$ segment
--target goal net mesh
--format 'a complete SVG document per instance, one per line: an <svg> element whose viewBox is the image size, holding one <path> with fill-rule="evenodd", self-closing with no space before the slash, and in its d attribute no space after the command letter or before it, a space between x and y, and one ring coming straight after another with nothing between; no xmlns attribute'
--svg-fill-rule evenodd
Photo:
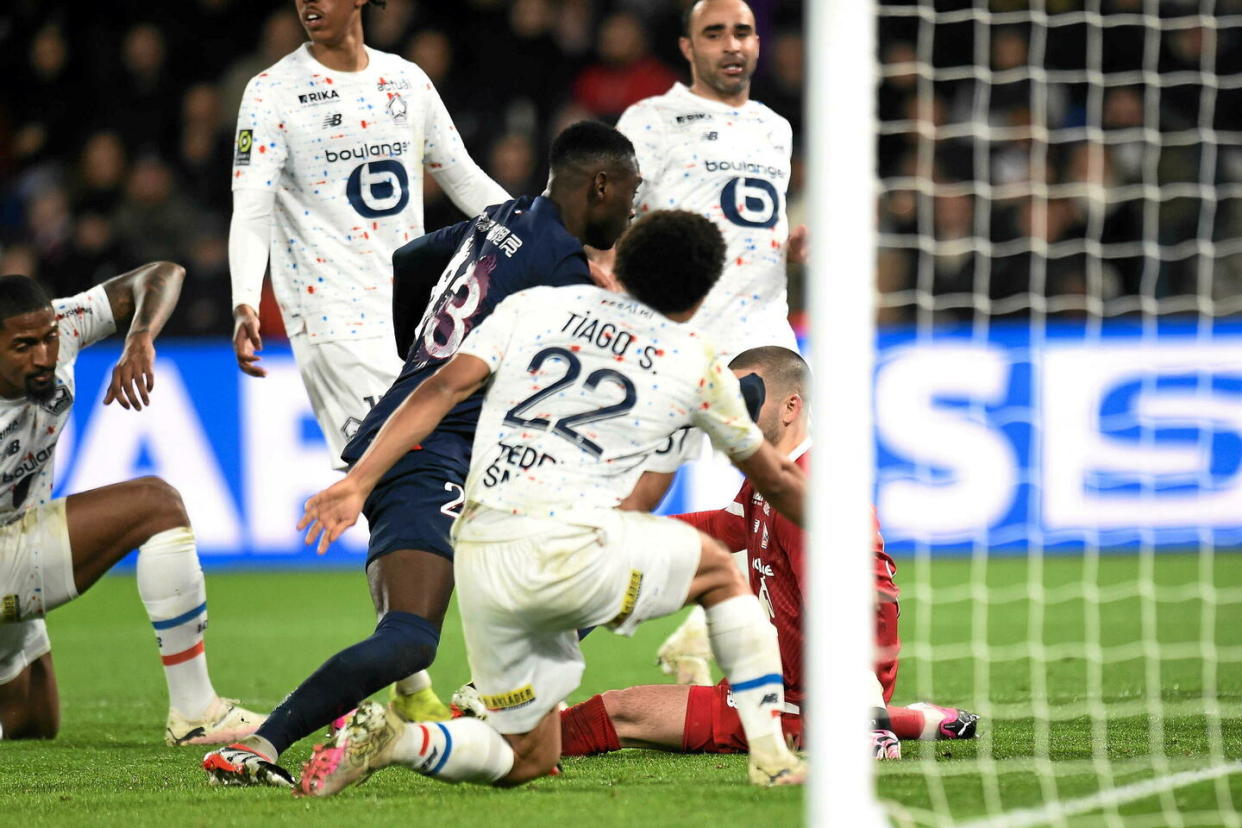
<svg viewBox="0 0 1242 828"><path fill-rule="evenodd" d="M904 760L881 765L878 793L896 825L1242 825L1242 450L1242 2L1232 0L1079 0L947 2L878 2L879 202L876 503L890 548L897 556L903 643L895 703L926 701L981 713L981 736L972 742L907 743Z"/></svg>

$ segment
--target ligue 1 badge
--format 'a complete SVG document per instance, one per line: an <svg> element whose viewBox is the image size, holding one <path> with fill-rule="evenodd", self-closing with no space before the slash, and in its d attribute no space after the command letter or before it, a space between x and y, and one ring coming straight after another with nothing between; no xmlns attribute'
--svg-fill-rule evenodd
<svg viewBox="0 0 1242 828"><path fill-rule="evenodd" d="M240 166L249 165L253 141L252 130L248 129L241 129L238 133L234 166Z"/></svg>

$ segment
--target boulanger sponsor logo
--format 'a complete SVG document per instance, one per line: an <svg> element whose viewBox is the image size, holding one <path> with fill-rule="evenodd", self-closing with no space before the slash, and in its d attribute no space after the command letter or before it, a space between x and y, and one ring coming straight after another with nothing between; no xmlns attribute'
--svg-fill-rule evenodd
<svg viewBox="0 0 1242 828"><path fill-rule="evenodd" d="M762 175L770 178L781 179L785 177L784 170L775 166L744 161L723 160L719 161L707 160L703 165L706 172L727 172L745 175Z"/></svg>
<svg viewBox="0 0 1242 828"><path fill-rule="evenodd" d="M11 471L0 474L0 483L8 484L17 481L38 470L54 455L55 443L32 454L28 454L21 464Z"/></svg>
<svg viewBox="0 0 1242 828"><path fill-rule="evenodd" d="M531 683L512 691L493 695L481 694L480 699L489 711L512 710L527 706L535 701L537 695Z"/></svg>
<svg viewBox="0 0 1242 828"><path fill-rule="evenodd" d="M326 90L300 94L298 96L299 103L303 105L310 104L317 104L331 100L339 99L341 95L335 90Z"/></svg>
<svg viewBox="0 0 1242 828"><path fill-rule="evenodd" d="M410 149L410 141L402 141L400 142L388 142L369 144L361 144L336 150L329 149L325 151L324 159L329 163L335 163L339 161L354 161L388 157L399 157L408 153Z"/></svg>
<svg viewBox="0 0 1242 828"><path fill-rule="evenodd" d="M237 166L244 166L250 164L250 158L253 145L253 134L251 129L243 129L238 131L234 164Z"/></svg>

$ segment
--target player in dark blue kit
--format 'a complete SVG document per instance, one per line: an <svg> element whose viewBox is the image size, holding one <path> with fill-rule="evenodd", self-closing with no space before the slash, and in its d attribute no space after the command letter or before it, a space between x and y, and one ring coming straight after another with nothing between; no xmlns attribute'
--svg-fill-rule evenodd
<svg viewBox="0 0 1242 828"><path fill-rule="evenodd" d="M351 464L363 454L394 409L457 350L465 335L509 295L531 287L578 285L592 282L583 246L610 249L632 219L634 194L641 181L632 143L619 132L599 122L581 122L564 130L552 144L548 187L541 197L523 197L488 208L478 217L421 237L394 253L394 327L398 349L407 359L401 374L361 425L341 456ZM379 621L372 636L332 656L273 711L264 725L253 737L205 755L202 765L216 784L291 786L291 776L275 762L288 746L347 712L372 693L432 663L454 581L449 531L460 507L482 395L481 391L457 405L430 437L411 449L381 480L363 508L371 529L366 572Z"/></svg>

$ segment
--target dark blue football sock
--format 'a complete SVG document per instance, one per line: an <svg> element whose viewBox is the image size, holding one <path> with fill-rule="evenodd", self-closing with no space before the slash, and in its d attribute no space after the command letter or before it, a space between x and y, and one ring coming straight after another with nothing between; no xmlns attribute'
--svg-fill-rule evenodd
<svg viewBox="0 0 1242 828"><path fill-rule="evenodd" d="M370 637L339 652L330 658L283 701L271 714L255 734L268 740L279 754L292 744L351 710L371 694L396 681L429 666L434 659L439 639L439 630L426 619L411 613L390 611L380 621Z"/></svg>

